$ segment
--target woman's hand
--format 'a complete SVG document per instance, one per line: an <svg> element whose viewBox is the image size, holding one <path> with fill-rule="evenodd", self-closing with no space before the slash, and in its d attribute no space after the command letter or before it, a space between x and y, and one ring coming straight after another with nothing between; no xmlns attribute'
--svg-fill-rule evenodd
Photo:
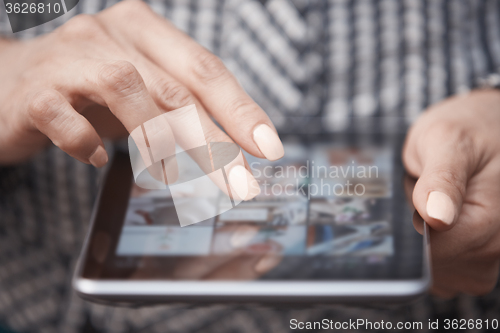
<svg viewBox="0 0 500 333"><path fill-rule="evenodd" d="M413 193L413 203L421 218L431 226L431 248L434 272L434 291L443 296L452 296L459 292L471 294L485 294L493 289L498 279L500 256L500 92L492 90L473 92L467 95L453 97L433 106L417 121L408 134L403 154L404 163L410 175L418 178ZM421 232L421 225L416 219L415 226Z"/></svg>
<svg viewBox="0 0 500 333"><path fill-rule="evenodd" d="M142 1L124 1L94 16L79 15L52 33L26 42L12 42L0 45L0 150L0 164L15 163L26 159L44 147L49 140L76 159L100 167L107 163L107 156L100 137L129 133L148 120L168 111L192 104L196 105L207 142L235 142L254 156L276 160L283 156L283 147L270 120L263 110L247 95L221 61L171 24L151 11ZM222 125L229 136L213 123L211 115ZM171 138L169 129L165 129L165 141Z"/></svg>

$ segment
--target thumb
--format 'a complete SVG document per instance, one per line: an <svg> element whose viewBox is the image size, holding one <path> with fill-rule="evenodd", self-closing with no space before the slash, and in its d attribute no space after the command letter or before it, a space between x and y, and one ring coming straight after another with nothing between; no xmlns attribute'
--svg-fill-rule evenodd
<svg viewBox="0 0 500 333"><path fill-rule="evenodd" d="M472 142L463 136L443 138L442 133L438 133L441 140L436 140L436 135L429 136L418 143L416 149L418 160L419 178L415 186L412 197L415 208L423 219L435 230L442 231L451 229L456 222L461 211L465 195L468 180L473 171L475 165Z"/></svg>

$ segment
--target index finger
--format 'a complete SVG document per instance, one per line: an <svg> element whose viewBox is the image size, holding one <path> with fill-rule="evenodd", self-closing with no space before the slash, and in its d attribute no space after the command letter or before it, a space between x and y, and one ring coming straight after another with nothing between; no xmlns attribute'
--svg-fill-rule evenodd
<svg viewBox="0 0 500 333"><path fill-rule="evenodd" d="M112 30L118 26L121 33L125 33L137 49L165 70L194 93L205 107L224 128L229 135L244 149L255 156L275 161L284 155L284 150L281 142L271 121L267 115L241 87L234 76L229 72L220 59L198 44L188 36L177 29L171 24L151 11L147 5L139 1L127 1L101 13L100 17L107 17L102 22ZM147 24L151 28L146 31L141 28Z"/></svg>
<svg viewBox="0 0 500 333"><path fill-rule="evenodd" d="M167 174L170 180L175 179L178 173L176 162L173 158L163 170L157 162L165 156L175 156L175 140L169 124L165 121L158 123L158 118L161 114L149 93L140 74L132 64L126 61L116 61L92 59L84 59L73 63L67 67L65 72L60 74L59 82L61 82L69 93L77 93L101 105L107 106L113 114L117 117L134 139L141 157L150 174L156 179L167 183ZM161 147L154 150L150 147ZM148 136L144 136L147 130ZM67 75L71 73L76 75Z"/></svg>

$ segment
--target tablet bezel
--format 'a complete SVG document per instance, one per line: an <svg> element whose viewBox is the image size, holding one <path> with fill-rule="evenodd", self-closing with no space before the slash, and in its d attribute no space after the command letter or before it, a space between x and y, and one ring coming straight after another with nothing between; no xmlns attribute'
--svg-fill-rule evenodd
<svg viewBox="0 0 500 333"><path fill-rule="evenodd" d="M422 274L420 278L402 279L358 280L298 280L288 281L284 280L224 281L184 281L149 279L143 280L134 280L89 278L84 265L93 256L88 256L89 246L96 233L103 230L116 236L107 243L110 250L116 247L126 210L104 209L117 203L117 198L110 197L105 190L111 186L115 194L124 196L118 202L128 199L132 182L123 182L124 177L130 177L130 168L127 154L117 152L106 174L104 183L98 196L92 218L92 223L83 248L73 280L73 286L80 296L94 300L109 301L145 301L149 302L178 301L240 301L245 300L252 301L325 301L334 300L341 301L360 300L388 300L412 298L424 293L430 286L431 281L430 262L429 235L427 225L424 229L423 246ZM391 139L402 143L400 135ZM97 223L111 219L117 223ZM317 137L304 139L316 141ZM342 140L337 137L336 142ZM362 137L357 135L357 140ZM117 224L120 228L116 229Z"/></svg>

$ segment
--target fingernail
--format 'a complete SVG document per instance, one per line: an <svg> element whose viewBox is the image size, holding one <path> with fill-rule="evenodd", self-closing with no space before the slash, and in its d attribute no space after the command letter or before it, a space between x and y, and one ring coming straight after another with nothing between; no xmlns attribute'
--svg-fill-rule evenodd
<svg viewBox="0 0 500 333"><path fill-rule="evenodd" d="M104 148L100 145L99 145L95 151L91 156L88 161L94 166L98 168L104 166L108 161L108 156Z"/></svg>
<svg viewBox="0 0 500 333"><path fill-rule="evenodd" d="M451 198L447 195L441 192L437 191L433 191L428 195L426 210L429 217L439 220L448 225L449 225L454 221L455 217L455 208Z"/></svg>
<svg viewBox="0 0 500 333"><path fill-rule="evenodd" d="M232 190L236 192L237 196L243 200L249 200L251 199L260 193L260 188L257 182L251 173L244 167L240 165L237 165L230 170L229 175L229 182Z"/></svg>
<svg viewBox="0 0 500 333"><path fill-rule="evenodd" d="M282 158L284 155L284 150L283 145L280 139L274 130L272 130L268 125L262 124L255 128L253 135L254 140L262 154L269 160L273 161Z"/></svg>

